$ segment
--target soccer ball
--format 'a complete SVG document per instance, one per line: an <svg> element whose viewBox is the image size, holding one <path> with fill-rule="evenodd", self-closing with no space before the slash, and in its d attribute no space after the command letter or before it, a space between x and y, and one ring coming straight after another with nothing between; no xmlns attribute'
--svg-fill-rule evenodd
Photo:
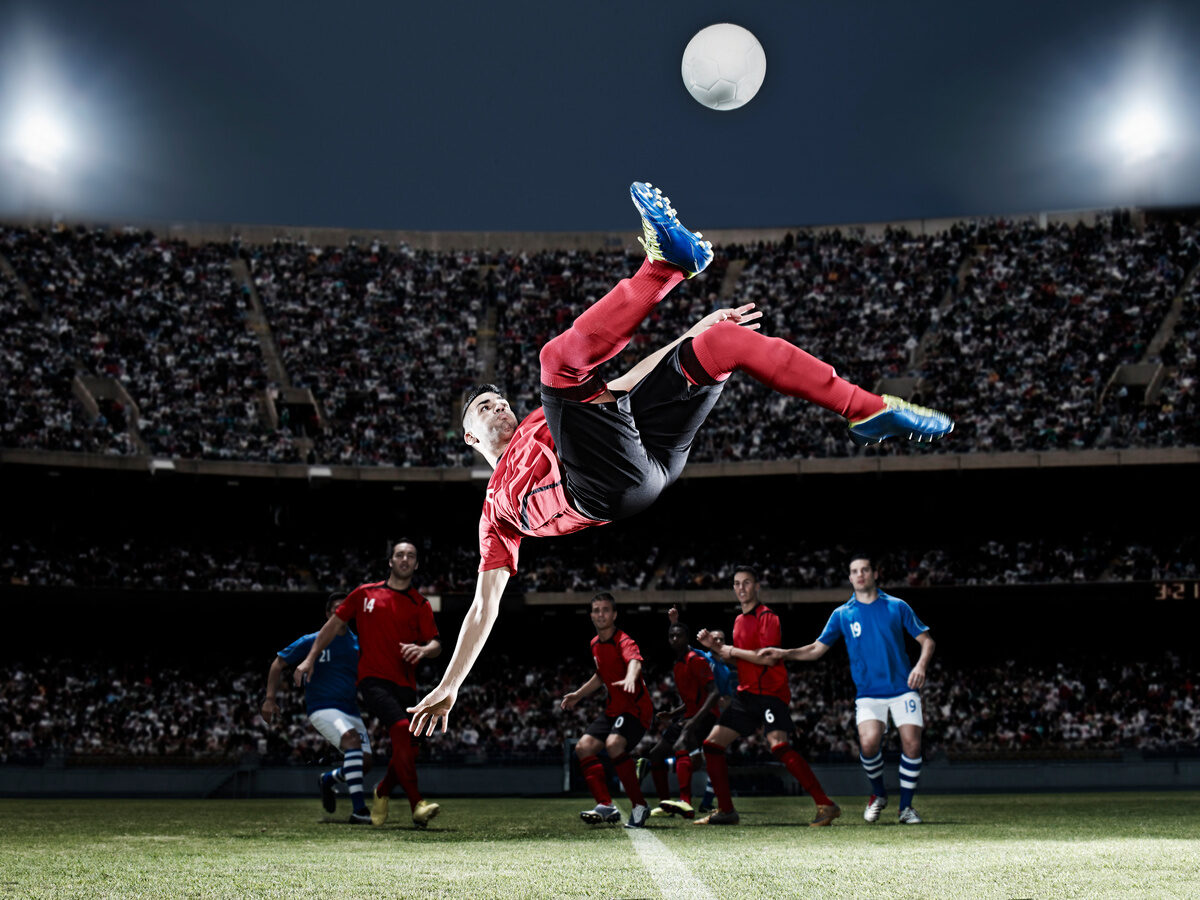
<svg viewBox="0 0 1200 900"><path fill-rule="evenodd" d="M740 26L729 23L720 23L703 28L690 40L684 51L682 62L682 76L685 87L698 102L713 109L728 110L743 106L753 98L763 83L766 69L765 54L760 43L751 32Z"/></svg>

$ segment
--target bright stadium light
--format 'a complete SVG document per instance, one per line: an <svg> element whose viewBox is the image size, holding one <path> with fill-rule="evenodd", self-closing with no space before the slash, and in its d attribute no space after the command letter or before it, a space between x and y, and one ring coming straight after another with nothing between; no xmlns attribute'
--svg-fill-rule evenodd
<svg viewBox="0 0 1200 900"><path fill-rule="evenodd" d="M22 163L39 172L49 175L58 174L70 151L70 139L69 132L62 120L45 109L28 109L17 115L12 127L10 143L14 154Z"/></svg>
<svg viewBox="0 0 1200 900"><path fill-rule="evenodd" d="M1125 163L1129 165L1137 165L1150 161L1167 151L1171 143L1171 129L1169 117L1161 105L1152 101L1134 101L1114 118L1111 133L1111 141Z"/></svg>

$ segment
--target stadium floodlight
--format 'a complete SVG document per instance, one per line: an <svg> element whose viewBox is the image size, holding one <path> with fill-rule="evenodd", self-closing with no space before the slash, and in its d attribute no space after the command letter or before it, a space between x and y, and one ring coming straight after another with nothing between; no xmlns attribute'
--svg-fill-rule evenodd
<svg viewBox="0 0 1200 900"><path fill-rule="evenodd" d="M1121 111L1114 120L1111 135L1114 146L1128 165L1137 165L1149 161L1161 155L1168 149L1171 139L1170 120L1162 106L1150 100L1141 100L1132 103Z"/></svg>
<svg viewBox="0 0 1200 900"><path fill-rule="evenodd" d="M29 108L18 113L12 125L10 143L13 151L18 160L36 171L49 175L58 174L69 153L71 144L69 131L62 119L44 108Z"/></svg>

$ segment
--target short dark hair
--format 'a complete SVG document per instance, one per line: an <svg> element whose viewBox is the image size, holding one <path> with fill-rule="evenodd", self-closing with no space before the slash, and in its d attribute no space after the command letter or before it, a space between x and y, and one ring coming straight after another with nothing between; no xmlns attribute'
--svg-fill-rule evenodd
<svg viewBox="0 0 1200 900"><path fill-rule="evenodd" d="M735 565L733 571L734 576L739 572L744 572L750 575L755 582L760 581L758 571L753 566L747 565Z"/></svg>
<svg viewBox="0 0 1200 900"><path fill-rule="evenodd" d="M391 541L389 546L388 561L390 561L395 552L395 548L401 543L409 544L414 547L418 561L420 558L420 550L415 541L407 537L400 537Z"/></svg>
<svg viewBox="0 0 1200 900"><path fill-rule="evenodd" d="M610 592L600 592L593 596L588 606L592 605L598 601L609 603L611 607L615 610L616 604L616 599Z"/></svg>
<svg viewBox="0 0 1200 900"><path fill-rule="evenodd" d="M675 628L682 628L686 634L691 634L690 629L687 624L679 620L678 620L669 624L668 633Z"/></svg>
<svg viewBox="0 0 1200 900"><path fill-rule="evenodd" d="M500 387L491 383L475 384L467 393L462 408L460 421L465 424L465 417L469 410L471 405L481 394L490 392L495 393L503 397L504 394Z"/></svg>
<svg viewBox="0 0 1200 900"><path fill-rule="evenodd" d="M861 559L866 560L870 565L870 569L875 570L875 561L873 556L870 552L860 551L851 554L847 562L847 568L855 561Z"/></svg>
<svg viewBox="0 0 1200 900"><path fill-rule="evenodd" d="M332 614L330 608L331 605L340 605L345 598L345 596L338 592L333 592L328 595L325 604L325 611L327 617Z"/></svg>

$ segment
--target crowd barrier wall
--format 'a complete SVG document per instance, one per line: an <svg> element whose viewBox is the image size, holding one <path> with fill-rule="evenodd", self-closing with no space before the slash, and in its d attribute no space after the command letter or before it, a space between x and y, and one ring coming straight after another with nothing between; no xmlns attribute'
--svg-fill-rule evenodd
<svg viewBox="0 0 1200 900"><path fill-rule="evenodd" d="M0 797L254 798L283 797L314 798L317 767L257 767L253 766L112 768L88 767L33 767L0 765ZM939 758L926 762L921 772L920 793L1003 793L1197 789L1200 785L1200 758L1144 759L1128 757L1108 760L953 761ZM459 796L561 796L571 792L571 770L562 764L511 767L498 765L422 765L418 771L424 795L435 798ZM734 788L744 794L797 794L799 785L776 764L731 770ZM859 764L813 764L827 793L842 798L864 795L865 779ZM884 776L889 783L895 780L895 764L888 763ZM367 775L367 783L374 784L377 773Z"/></svg>

